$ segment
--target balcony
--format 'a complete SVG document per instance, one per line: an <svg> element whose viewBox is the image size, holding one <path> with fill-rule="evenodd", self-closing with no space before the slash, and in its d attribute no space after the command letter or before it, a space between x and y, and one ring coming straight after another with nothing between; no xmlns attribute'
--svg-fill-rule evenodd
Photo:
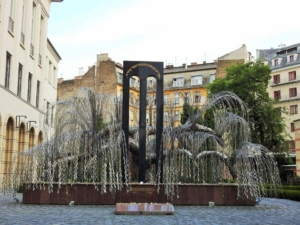
<svg viewBox="0 0 300 225"><path fill-rule="evenodd" d="M30 46L30 56L34 57L34 47L31 43Z"/></svg>
<svg viewBox="0 0 300 225"><path fill-rule="evenodd" d="M24 36L23 32L21 32L21 39L20 44L24 46L25 44L25 34Z"/></svg>
<svg viewBox="0 0 300 225"><path fill-rule="evenodd" d="M275 86L287 84L289 83L300 82L300 76L296 76L296 78L292 80L291 80L288 78L281 78L280 81L276 82L273 81L269 82L270 87L274 87Z"/></svg>
<svg viewBox="0 0 300 225"><path fill-rule="evenodd" d="M276 96L271 99L281 102L290 101L291 101L300 99L300 93L295 94L297 95L291 97L290 95L285 95L278 97L280 96Z"/></svg>
<svg viewBox="0 0 300 225"><path fill-rule="evenodd" d="M9 32L13 33L14 29L14 22L10 16L9 19L8 28Z"/></svg>

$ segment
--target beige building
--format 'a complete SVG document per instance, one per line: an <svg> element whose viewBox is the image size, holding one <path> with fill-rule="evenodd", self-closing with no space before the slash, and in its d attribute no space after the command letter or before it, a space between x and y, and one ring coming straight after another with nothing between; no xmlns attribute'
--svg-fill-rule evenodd
<svg viewBox="0 0 300 225"><path fill-rule="evenodd" d="M165 104L164 119L164 125L171 125L178 126L180 123L180 116L184 102L186 101L195 106L201 107L207 99L207 89L205 86L211 82L217 77L223 77L226 67L233 63L244 63L252 60L251 54L247 50L246 46L242 44L242 47L223 56L211 63L204 62L201 64L194 62L189 65L184 64L180 66L167 65L164 69L164 100ZM122 92L123 69L121 63L116 63L109 58L107 54L101 54L97 56L96 64L88 69L84 75L78 76L71 80L63 80L62 78L58 80L58 100L67 99L76 95L80 87L88 87L92 89L96 92L103 92L113 94L117 99L121 98ZM130 103L129 120L130 126L137 126L139 117L139 81L138 77L132 77L130 83ZM154 124L156 118L155 111L155 100L156 83L154 79L149 77L147 86L148 98L147 114L146 116L148 124Z"/></svg>
<svg viewBox="0 0 300 225"><path fill-rule="evenodd" d="M284 107L288 110L289 114L285 115L285 119L287 131L291 138L286 139L288 143L291 154L296 154L296 171L299 176L300 174L300 150L296 148L295 143L296 138L295 135L295 120L299 120L300 118L298 110L299 106L300 94L300 76L299 78L300 70L300 43L289 46L282 45L278 48L265 49L261 50L257 50L257 59L260 59L266 65L270 65L272 78L271 79L268 88L269 96L275 100L276 100L275 106L279 111L281 113L280 109Z"/></svg>
<svg viewBox="0 0 300 225"><path fill-rule="evenodd" d="M48 22L50 11L50 6L52 2L60 2L63 0L0 0L0 184L4 174L8 173L10 163L13 159L13 154L41 142L46 137L41 125L45 119L49 119L46 123L51 129L51 115L53 118L54 111L48 115L44 114L46 109L51 109L51 101L56 100L57 92L57 72L58 64L61 58L47 37Z"/></svg>
<svg viewBox="0 0 300 225"><path fill-rule="evenodd" d="M226 70L225 72L226 67L227 67L233 64L242 63L242 64L247 63L253 61L253 58L250 52L247 51L247 47L244 43L240 48L237 49L218 58L218 59L216 62L218 65L216 73L218 79L219 78L223 78L226 74Z"/></svg>

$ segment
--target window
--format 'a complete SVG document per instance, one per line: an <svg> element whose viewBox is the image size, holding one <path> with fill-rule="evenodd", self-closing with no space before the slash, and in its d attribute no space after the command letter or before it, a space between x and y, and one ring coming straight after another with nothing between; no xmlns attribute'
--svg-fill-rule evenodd
<svg viewBox="0 0 300 225"><path fill-rule="evenodd" d="M22 15L21 20L22 18L21 27L21 44L24 45L25 43L24 26L25 28L25 0L23 0L22 11Z"/></svg>
<svg viewBox="0 0 300 225"><path fill-rule="evenodd" d="M43 37L43 29L44 23L44 19L41 15L40 22L40 30L39 45L39 52L41 56L42 41ZM38 61L40 61L39 63L41 66L41 60Z"/></svg>
<svg viewBox="0 0 300 225"><path fill-rule="evenodd" d="M173 87L182 87L184 84L184 78L182 77L178 78L173 78Z"/></svg>
<svg viewBox="0 0 300 225"><path fill-rule="evenodd" d="M40 88L40 83L41 82L37 81L36 94L36 108L39 108L39 102Z"/></svg>
<svg viewBox="0 0 300 225"><path fill-rule="evenodd" d="M279 89L278 91L274 91L274 100L279 100L281 97L281 92Z"/></svg>
<svg viewBox="0 0 300 225"><path fill-rule="evenodd" d="M174 120L177 121L179 120L179 111L175 111L175 113Z"/></svg>
<svg viewBox="0 0 300 225"><path fill-rule="evenodd" d="M290 114L294 115L292 114L298 114L298 106L296 105L291 105L290 108Z"/></svg>
<svg viewBox="0 0 300 225"><path fill-rule="evenodd" d="M123 82L123 74L119 72L117 72L118 76L118 78L119 82Z"/></svg>
<svg viewBox="0 0 300 225"><path fill-rule="evenodd" d="M276 84L280 83L280 75L278 74L279 75L274 75L273 78L273 83Z"/></svg>
<svg viewBox="0 0 300 225"><path fill-rule="evenodd" d="M174 93L174 103L179 103L179 93L175 92L177 93Z"/></svg>
<svg viewBox="0 0 300 225"><path fill-rule="evenodd" d="M31 25L31 43L33 46L34 38L34 24L35 18L34 20L35 16L35 11L36 7L35 3L33 3L32 12L32 16L31 20L32 18Z"/></svg>
<svg viewBox="0 0 300 225"><path fill-rule="evenodd" d="M292 71L290 72L289 73L289 81L296 80L296 71Z"/></svg>
<svg viewBox="0 0 300 225"><path fill-rule="evenodd" d="M32 78L32 74L29 73L28 80L28 87L27 98L27 102L29 102L30 104L31 98L31 92Z"/></svg>
<svg viewBox="0 0 300 225"><path fill-rule="evenodd" d="M11 60L11 56L7 51L6 58L6 65L5 80L5 88L9 89L10 78L10 74Z"/></svg>
<svg viewBox="0 0 300 225"><path fill-rule="evenodd" d="M295 127L294 123L291 123L291 132L294 132L295 131Z"/></svg>
<svg viewBox="0 0 300 225"><path fill-rule="evenodd" d="M14 0L10 0L10 12L9 16L10 14L9 18L8 29L12 34L14 30L14 25L13 14L14 4Z"/></svg>
<svg viewBox="0 0 300 225"><path fill-rule="evenodd" d="M274 62L274 66L278 66L278 59L275 59Z"/></svg>
<svg viewBox="0 0 300 225"><path fill-rule="evenodd" d="M21 97L22 83L22 71L23 67L20 63L19 65L18 73L18 77L17 92L17 96Z"/></svg>
<svg viewBox="0 0 300 225"><path fill-rule="evenodd" d="M192 76L191 79L191 85L202 85L202 75L195 75L197 76Z"/></svg>
<svg viewBox="0 0 300 225"><path fill-rule="evenodd" d="M168 95L164 95L164 103L169 103L169 96Z"/></svg>
<svg viewBox="0 0 300 225"><path fill-rule="evenodd" d="M164 121L169 121L168 111L167 113L165 110L164 115Z"/></svg>
<svg viewBox="0 0 300 225"><path fill-rule="evenodd" d="M288 146L289 150L295 150L295 141L293 140L289 141L287 141Z"/></svg>
<svg viewBox="0 0 300 225"><path fill-rule="evenodd" d="M49 60L48 76L48 82L50 83L51 82L52 72L52 64Z"/></svg>
<svg viewBox="0 0 300 225"><path fill-rule="evenodd" d="M190 102L190 93L189 92L185 92L184 102L185 101L186 102Z"/></svg>
<svg viewBox="0 0 300 225"><path fill-rule="evenodd" d="M49 114L50 104L51 103L47 102L47 106L46 117L46 124L49 125Z"/></svg>
<svg viewBox="0 0 300 225"><path fill-rule="evenodd" d="M53 128L54 122L54 107L52 104L51 111L51 124L50 124Z"/></svg>
<svg viewBox="0 0 300 225"><path fill-rule="evenodd" d="M210 83L214 81L215 79L215 74L210 74Z"/></svg>
<svg viewBox="0 0 300 225"><path fill-rule="evenodd" d="M201 100L200 92L198 90L195 94L195 98L194 102L197 103L199 103Z"/></svg>
<svg viewBox="0 0 300 225"><path fill-rule="evenodd" d="M296 97L297 95L297 88L290 88L289 91L289 96L292 97Z"/></svg>
<svg viewBox="0 0 300 225"><path fill-rule="evenodd" d="M280 117L281 115L281 107L277 107L279 108L275 108L275 109Z"/></svg>
<svg viewBox="0 0 300 225"><path fill-rule="evenodd" d="M130 78L130 85L131 87L135 87L136 86L136 82L135 78Z"/></svg>
<svg viewBox="0 0 300 225"><path fill-rule="evenodd" d="M294 55L290 55L289 58L289 62L294 62Z"/></svg>
<svg viewBox="0 0 300 225"><path fill-rule="evenodd" d="M56 71L57 71L55 67L53 69L53 87L56 88L56 83L57 85L56 78Z"/></svg>

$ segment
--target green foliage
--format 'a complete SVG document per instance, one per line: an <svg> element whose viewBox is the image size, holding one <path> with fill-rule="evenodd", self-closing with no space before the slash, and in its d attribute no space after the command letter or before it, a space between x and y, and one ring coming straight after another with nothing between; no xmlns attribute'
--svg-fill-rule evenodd
<svg viewBox="0 0 300 225"><path fill-rule="evenodd" d="M250 125L252 142L262 144L272 151L277 152L287 151L287 148L285 144L285 124L283 119L273 105L274 101L269 98L267 90L269 80L271 79L271 71L269 67L262 65L260 61L255 62L251 62L244 64L235 64L230 66L226 69L227 75L222 79L217 79L207 87L212 95L213 94L222 91L231 91L238 95L246 104L249 110L249 121Z"/></svg>
<svg viewBox="0 0 300 225"><path fill-rule="evenodd" d="M187 121L189 117L189 113L191 108L190 103L189 105L186 101L183 105L183 110L181 114L180 120L181 124L185 124Z"/></svg>
<svg viewBox="0 0 300 225"><path fill-rule="evenodd" d="M292 178L292 182L291 183L292 185L300 185L300 177L298 176L296 176ZM299 186L299 190L300 190L300 186Z"/></svg>
<svg viewBox="0 0 300 225"><path fill-rule="evenodd" d="M274 197L274 196L278 198L284 199L288 199L298 201L300 201L300 191L298 190L287 190L289 189L275 190L267 189L267 196L265 197Z"/></svg>
<svg viewBox="0 0 300 225"><path fill-rule="evenodd" d="M100 130L106 126L106 125L103 118L102 113L101 113L97 115L97 120L98 130Z"/></svg>

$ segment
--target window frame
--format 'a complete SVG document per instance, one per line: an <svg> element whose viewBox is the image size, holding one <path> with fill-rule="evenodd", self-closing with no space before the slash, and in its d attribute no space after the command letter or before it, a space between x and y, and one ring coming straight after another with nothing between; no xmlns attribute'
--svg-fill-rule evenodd
<svg viewBox="0 0 300 225"><path fill-rule="evenodd" d="M289 90L289 95L290 99L292 97L297 97L297 88L295 87L291 88Z"/></svg>
<svg viewBox="0 0 300 225"><path fill-rule="evenodd" d="M273 75L273 84L279 84L280 82L280 74L275 74L277 75Z"/></svg>
<svg viewBox="0 0 300 225"><path fill-rule="evenodd" d="M274 100L278 100L281 99L281 90L276 90L278 91L274 91Z"/></svg>
<svg viewBox="0 0 300 225"><path fill-rule="evenodd" d="M298 105L290 105L290 114L293 115L298 114Z"/></svg>
<svg viewBox="0 0 300 225"><path fill-rule="evenodd" d="M172 80L172 87L183 87L184 85L184 77L174 77Z"/></svg>
<svg viewBox="0 0 300 225"><path fill-rule="evenodd" d="M22 89L22 79L23 67L20 63L19 65L18 72L18 76L17 91L17 96L21 97Z"/></svg>
<svg viewBox="0 0 300 225"><path fill-rule="evenodd" d="M6 65L5 80L5 88L8 89L9 89L10 82L11 66L11 61L12 55L8 52L6 52Z"/></svg>
<svg viewBox="0 0 300 225"><path fill-rule="evenodd" d="M203 85L203 75L192 75L191 78L191 86L199 85Z"/></svg>
<svg viewBox="0 0 300 225"><path fill-rule="evenodd" d="M31 95L32 81L32 75L33 74L29 73L28 78L28 82L27 97L27 102L30 103L31 101Z"/></svg>
<svg viewBox="0 0 300 225"><path fill-rule="evenodd" d="M290 72L289 72L288 76L289 74L289 81L293 81L296 80L296 71L292 71Z"/></svg>

